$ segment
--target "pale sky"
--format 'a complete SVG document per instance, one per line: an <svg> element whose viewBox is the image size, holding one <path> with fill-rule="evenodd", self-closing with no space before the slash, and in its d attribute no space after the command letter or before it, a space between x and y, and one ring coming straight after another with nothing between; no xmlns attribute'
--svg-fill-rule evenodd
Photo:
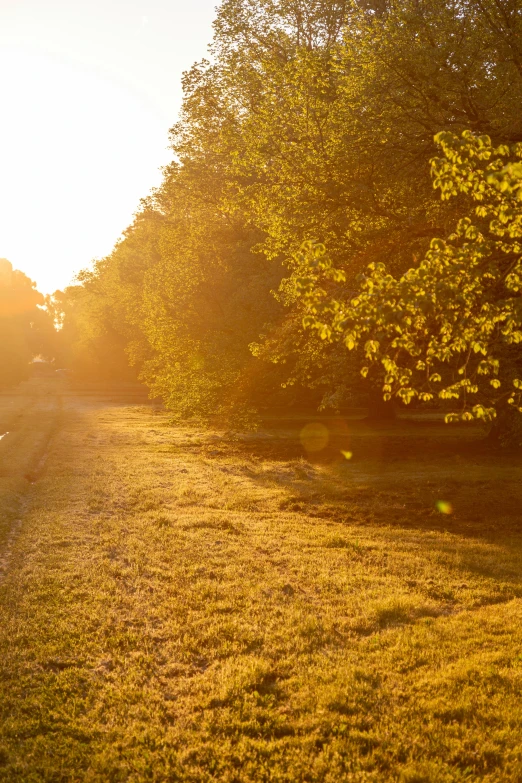
<svg viewBox="0 0 522 783"><path fill-rule="evenodd" d="M39 290L48 294L71 283L76 273L110 251L123 230L129 225L142 197L161 181L160 167L172 159L168 147L168 129L174 124L180 107L182 72L207 55L216 0L0 0L0 254L36 281Z"/></svg>

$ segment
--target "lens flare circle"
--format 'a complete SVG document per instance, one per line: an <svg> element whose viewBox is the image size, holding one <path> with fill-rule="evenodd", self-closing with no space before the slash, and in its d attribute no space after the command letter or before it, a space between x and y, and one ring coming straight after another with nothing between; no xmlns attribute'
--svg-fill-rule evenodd
<svg viewBox="0 0 522 783"><path fill-rule="evenodd" d="M453 513L453 509L452 504L448 502L443 500L438 500L435 505L436 509L442 514L449 515Z"/></svg>
<svg viewBox="0 0 522 783"><path fill-rule="evenodd" d="M329 439L329 430L322 424L315 421L304 426L300 433L300 441L306 451L311 453L315 453L323 450L328 445Z"/></svg>

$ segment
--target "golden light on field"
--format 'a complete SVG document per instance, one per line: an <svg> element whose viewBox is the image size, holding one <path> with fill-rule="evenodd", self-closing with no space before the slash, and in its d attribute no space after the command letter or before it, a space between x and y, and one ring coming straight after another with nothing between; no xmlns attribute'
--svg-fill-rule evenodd
<svg viewBox="0 0 522 783"><path fill-rule="evenodd" d="M197 353L189 358L188 362L191 368L196 371L200 371L204 369L205 363L205 359L203 355Z"/></svg>
<svg viewBox="0 0 522 783"><path fill-rule="evenodd" d="M169 161L168 130L175 122L181 99L181 74L206 53L214 5L213 0L197 0L189 6L176 1L154 0L147 3L96 0L65 3L60 0L22 0L0 4L0 69L4 77L0 82L0 254L36 281L40 291L49 293L70 283L75 274L97 257L107 255L139 206L139 200L161 181L160 167Z"/></svg>
<svg viewBox="0 0 522 783"><path fill-rule="evenodd" d="M321 451L328 445L329 439L329 431L322 423L309 423L301 430L300 437L301 442L305 450L312 453Z"/></svg>

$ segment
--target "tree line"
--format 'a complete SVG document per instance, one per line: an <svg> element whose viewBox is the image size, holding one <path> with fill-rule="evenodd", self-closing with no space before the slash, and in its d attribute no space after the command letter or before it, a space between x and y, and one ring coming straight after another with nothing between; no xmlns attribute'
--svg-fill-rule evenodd
<svg viewBox="0 0 522 783"><path fill-rule="evenodd" d="M172 163L165 168L162 185L146 198L111 254L80 275L78 284L55 294L52 304L63 360L80 373L108 377L137 375L179 417L197 416L240 426L253 421L260 410L295 405L334 409L369 400L441 407L452 418L508 421L511 432L522 404L520 261L522 157L522 1L514 0L224 0L218 10L208 59L195 64L183 77L184 98L179 120L171 129Z"/></svg>

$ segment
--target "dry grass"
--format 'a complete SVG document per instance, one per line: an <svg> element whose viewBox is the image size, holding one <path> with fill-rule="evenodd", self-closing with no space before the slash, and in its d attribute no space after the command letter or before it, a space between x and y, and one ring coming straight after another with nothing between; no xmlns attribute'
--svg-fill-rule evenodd
<svg viewBox="0 0 522 783"><path fill-rule="evenodd" d="M43 475L25 486L26 508L0 595L1 659L0 781L174 781L242 783L264 781L403 781L521 781L522 587L520 520L521 474L513 458L483 454L476 433L412 422L377 431L356 420L329 420L330 444L314 459L305 458L298 436L302 420L274 421L257 437L229 440L195 428L171 428L167 416L149 408L63 391L63 409ZM8 465L15 442L0 443L0 458ZM434 506L440 499L453 504L454 514L441 515ZM348 462L340 449L354 453Z"/></svg>
<svg viewBox="0 0 522 783"><path fill-rule="evenodd" d="M0 391L0 435L5 435L0 441L0 567L1 569L1 553L7 542L12 525L16 522L22 510L22 503L27 485L32 483L45 472L46 459L49 443L60 421L62 384L52 380L34 380L21 384L16 394Z"/></svg>

